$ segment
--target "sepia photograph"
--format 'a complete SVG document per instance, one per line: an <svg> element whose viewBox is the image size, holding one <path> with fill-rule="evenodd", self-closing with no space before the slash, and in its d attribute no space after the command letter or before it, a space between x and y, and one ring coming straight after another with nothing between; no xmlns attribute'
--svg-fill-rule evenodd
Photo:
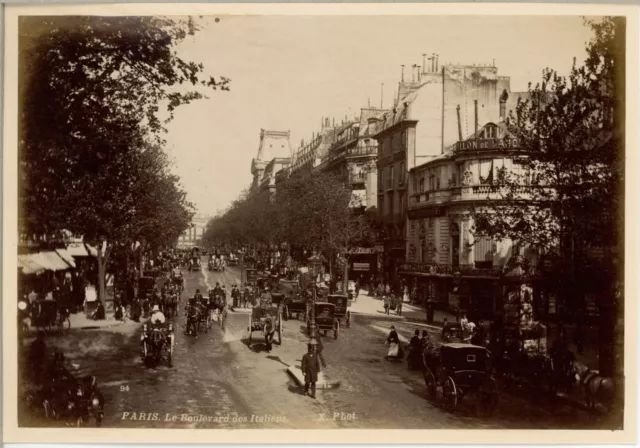
<svg viewBox="0 0 640 448"><path fill-rule="evenodd" d="M16 208L4 218L13 220L15 242L4 246L18 271L4 267L16 290L5 296L5 343L16 348L4 363L5 374L16 375L10 412L19 429L114 430L206 430L291 429L316 430L503 430L628 430L629 364L625 356L625 213L625 168L628 118L628 15L565 15L293 14L199 13L190 14L26 14L16 16L14 110L16 145L3 150L14 153Z"/></svg>

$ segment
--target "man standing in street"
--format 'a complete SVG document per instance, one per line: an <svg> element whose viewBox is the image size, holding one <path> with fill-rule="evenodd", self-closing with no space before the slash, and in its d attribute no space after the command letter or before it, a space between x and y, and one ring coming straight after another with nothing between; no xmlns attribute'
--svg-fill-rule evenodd
<svg viewBox="0 0 640 448"><path fill-rule="evenodd" d="M315 400L316 385L320 371L320 362L315 352L315 348L317 343L314 339L308 345L308 351L302 358L302 372L304 376L305 386L305 395L308 395Z"/></svg>
<svg viewBox="0 0 640 448"><path fill-rule="evenodd" d="M404 296L400 295L397 300L398 300L397 309L397 315L400 316L402 315L402 313L403 297Z"/></svg>
<svg viewBox="0 0 640 448"><path fill-rule="evenodd" d="M240 307L240 291L237 284L234 284L232 287L231 295L233 302L233 307Z"/></svg>

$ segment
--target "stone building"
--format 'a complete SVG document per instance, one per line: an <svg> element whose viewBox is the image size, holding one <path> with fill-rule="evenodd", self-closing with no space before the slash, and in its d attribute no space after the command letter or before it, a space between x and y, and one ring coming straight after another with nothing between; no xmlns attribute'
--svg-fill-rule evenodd
<svg viewBox="0 0 640 448"><path fill-rule="evenodd" d="M251 172L253 179L250 189L250 194L258 194L268 192L271 199L275 191L276 175L278 171L289 166L291 162L292 152L290 141L290 131L277 131L261 129L260 136L260 141L257 156L252 160L251 167Z"/></svg>
<svg viewBox="0 0 640 448"><path fill-rule="evenodd" d="M478 123L500 122L498 118L515 105L515 101L521 95L510 92L510 77L498 76L498 70L495 66L447 65L440 67L433 64L425 69L415 66L411 81L402 79L398 89L398 96L392 109L378 117L370 118L371 126L376 129L375 137L378 141L378 211L384 230L383 240L379 243L384 245L384 278L397 288L400 288L399 268L406 260L406 255L409 249L408 242L407 214L408 206L407 185L408 173L416 167L428 161L434 161L445 154L445 150L478 130ZM424 181L433 183L433 191L448 187L449 178L432 177Z"/></svg>

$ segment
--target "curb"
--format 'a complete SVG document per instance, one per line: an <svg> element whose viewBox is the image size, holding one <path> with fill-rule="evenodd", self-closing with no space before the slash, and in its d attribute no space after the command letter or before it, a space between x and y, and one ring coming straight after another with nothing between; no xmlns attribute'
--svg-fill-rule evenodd
<svg viewBox="0 0 640 448"><path fill-rule="evenodd" d="M304 387L304 378L302 374L301 368L298 366L289 366L287 369L287 373L294 379L299 387ZM331 382L327 381L323 381L323 376L320 372L318 380L320 380L316 384L316 389L331 389L340 387L340 381Z"/></svg>

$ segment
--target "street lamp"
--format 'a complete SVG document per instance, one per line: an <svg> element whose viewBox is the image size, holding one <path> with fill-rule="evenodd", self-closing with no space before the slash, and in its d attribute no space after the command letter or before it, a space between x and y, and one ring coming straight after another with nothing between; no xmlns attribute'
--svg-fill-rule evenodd
<svg viewBox="0 0 640 448"><path fill-rule="evenodd" d="M312 298L310 318L310 326L311 330L310 335L310 343L312 344L315 342L316 334L315 311L316 293L316 281L321 269L322 263L321 259L314 250L314 254L308 258L309 271L312 277Z"/></svg>

